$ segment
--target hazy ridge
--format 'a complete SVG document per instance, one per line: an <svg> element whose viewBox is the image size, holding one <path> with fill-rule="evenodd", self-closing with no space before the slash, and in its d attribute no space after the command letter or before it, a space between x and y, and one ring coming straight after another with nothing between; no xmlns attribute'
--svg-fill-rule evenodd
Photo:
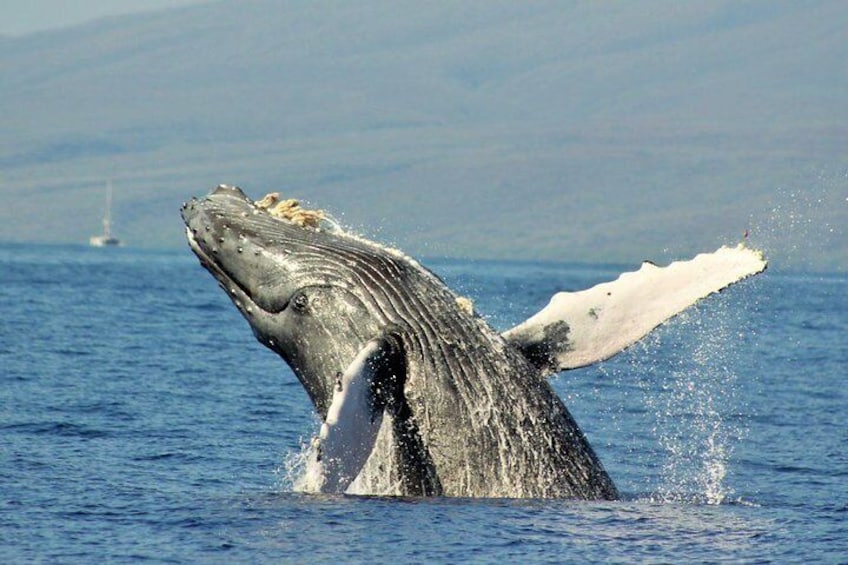
<svg viewBox="0 0 848 565"><path fill-rule="evenodd" d="M325 2L217 2L168 11L103 20L64 30L0 39L0 187L7 203L0 209L0 241L83 241L98 229L106 178L116 185L115 228L132 246L182 246L179 202L223 182L237 183L256 197L274 188L334 211L345 223L417 254L431 255L621 261L678 256L739 238L746 228L785 263L826 270L848 269L848 104L848 8L842 1L776 2L619 3L470 1L457 4L374 1L355 3Z"/></svg>

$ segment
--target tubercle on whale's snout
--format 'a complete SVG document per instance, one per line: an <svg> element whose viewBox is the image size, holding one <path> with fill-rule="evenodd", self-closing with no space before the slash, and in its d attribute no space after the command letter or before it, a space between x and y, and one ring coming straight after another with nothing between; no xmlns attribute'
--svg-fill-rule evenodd
<svg viewBox="0 0 848 565"><path fill-rule="evenodd" d="M200 202L197 198L193 198L189 201L182 204L181 215L185 224L186 236L190 247L205 265L210 258L205 256L210 252L216 254L218 250L214 245L210 245L203 233L209 234L212 230L211 222L206 218L201 217L203 211L200 207Z"/></svg>
<svg viewBox="0 0 848 565"><path fill-rule="evenodd" d="M233 207L226 200L220 201L220 194L228 197L233 196L237 198L236 204L241 207L250 201L238 187L230 187L226 185L220 185L214 191L202 198L194 197L182 204L181 213L186 229L186 234L191 248L200 257L201 261L205 262L197 251L202 251L205 255L217 256L220 247L236 242L243 237L239 230L233 230L230 225L237 214L239 207ZM243 248L239 245L236 250L241 253ZM207 260L212 258L207 256Z"/></svg>

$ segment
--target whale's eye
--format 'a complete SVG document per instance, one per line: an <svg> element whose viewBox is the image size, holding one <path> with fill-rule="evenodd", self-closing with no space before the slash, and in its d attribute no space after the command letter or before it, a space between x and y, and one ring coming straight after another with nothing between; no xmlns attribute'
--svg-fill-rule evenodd
<svg viewBox="0 0 848 565"><path fill-rule="evenodd" d="M301 312L305 311L309 303L309 298L304 292L300 292L292 298L291 304L296 310Z"/></svg>

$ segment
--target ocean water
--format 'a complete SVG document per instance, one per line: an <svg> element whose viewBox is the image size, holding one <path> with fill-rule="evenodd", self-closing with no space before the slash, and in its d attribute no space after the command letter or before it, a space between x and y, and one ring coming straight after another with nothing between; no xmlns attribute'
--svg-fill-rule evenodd
<svg viewBox="0 0 848 565"><path fill-rule="evenodd" d="M0 563L175 562L556 562L848 562L848 277L841 275L769 272L708 299L609 362L554 377L553 383L577 419L624 496L621 501L417 499L306 495L293 492L294 462L318 426L303 389L280 359L258 344L234 307L189 252L9 245L0 247L0 435ZM437 261L427 263L495 325L505 329L541 308L554 291L579 289L617 276L623 266Z"/></svg>

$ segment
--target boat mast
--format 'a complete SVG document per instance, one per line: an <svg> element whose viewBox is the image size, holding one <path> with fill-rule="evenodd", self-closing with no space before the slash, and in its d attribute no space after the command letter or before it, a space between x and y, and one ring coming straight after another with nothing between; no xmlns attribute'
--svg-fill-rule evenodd
<svg viewBox="0 0 848 565"><path fill-rule="evenodd" d="M111 217L112 195L112 185L111 181L107 181L107 190L106 207L105 214L103 220L104 234L107 239L111 237L110 229L111 227Z"/></svg>

